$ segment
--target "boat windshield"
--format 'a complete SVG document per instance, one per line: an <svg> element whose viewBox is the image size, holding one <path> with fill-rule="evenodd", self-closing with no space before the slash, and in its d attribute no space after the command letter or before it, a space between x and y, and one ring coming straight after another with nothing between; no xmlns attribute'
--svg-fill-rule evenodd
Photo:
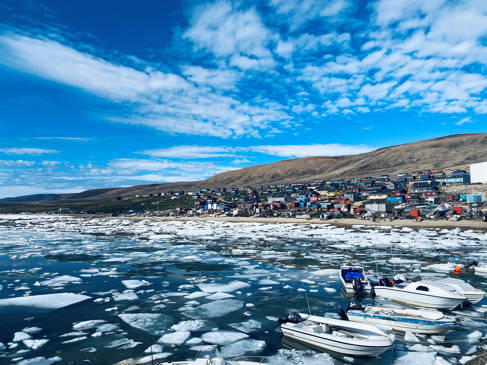
<svg viewBox="0 0 487 365"><path fill-rule="evenodd" d="M360 270L354 269L343 269L342 271L342 275L344 279L349 280L358 279L362 279L364 278L363 274Z"/></svg>

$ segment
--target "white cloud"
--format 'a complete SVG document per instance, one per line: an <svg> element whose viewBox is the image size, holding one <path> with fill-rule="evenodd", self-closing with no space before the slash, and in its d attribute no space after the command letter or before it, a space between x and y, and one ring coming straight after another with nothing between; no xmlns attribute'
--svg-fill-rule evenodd
<svg viewBox="0 0 487 365"><path fill-rule="evenodd" d="M42 140L49 140L68 141L83 142L87 142L92 140L92 138L82 137L72 137L61 136L57 137L36 137L33 139Z"/></svg>
<svg viewBox="0 0 487 365"><path fill-rule="evenodd" d="M226 138L234 136L259 136L261 130L269 129L270 125L289 121L290 117L286 113L284 107L262 99L241 101L234 97L222 94L226 87L211 91L208 86L216 87L228 81L230 87L239 73L226 70L217 78L217 71L200 67L186 67L183 71L193 84L179 75L157 71L141 71L134 68L107 61L52 40L32 38L10 33L0 35L0 50L5 54L0 60L4 65L48 79L81 89L119 103L123 110L129 110L125 115L117 114L104 117L114 122L142 125L168 132L216 136ZM250 52L260 65L269 61L263 55L264 51L254 50L252 42L248 46Z"/></svg>
<svg viewBox="0 0 487 365"><path fill-rule="evenodd" d="M255 8L243 9L236 8L229 2L223 0L199 6L195 9L190 27L183 35L192 41L197 49L206 49L218 57L231 57L233 65L245 69L258 67L271 67L275 64L268 45L273 39L273 35L263 23Z"/></svg>
<svg viewBox="0 0 487 365"><path fill-rule="evenodd" d="M362 153L369 152L376 149L372 147L363 145L359 145L327 144L313 144L311 145L269 145L255 146L250 148L251 151L282 157L297 157L324 156L335 156L359 154Z"/></svg>
<svg viewBox="0 0 487 365"><path fill-rule="evenodd" d="M455 124L459 126L469 123L473 123L475 122L471 120L471 117L466 117L456 122Z"/></svg>
<svg viewBox="0 0 487 365"><path fill-rule="evenodd" d="M41 165L44 166L49 167L53 167L61 165L61 162L59 161L47 160L45 160L41 162Z"/></svg>
<svg viewBox="0 0 487 365"><path fill-rule="evenodd" d="M195 146L186 145L182 146L176 146L168 148L160 149L148 150L141 152L152 157L174 158L181 159L203 159L219 157L237 157L234 153L235 148L223 146Z"/></svg>
<svg viewBox="0 0 487 365"><path fill-rule="evenodd" d="M35 161L17 160L0 160L0 166L7 167L30 167L35 165Z"/></svg>
<svg viewBox="0 0 487 365"><path fill-rule="evenodd" d="M0 148L0 153L16 155L35 155L50 154L57 153L60 151L50 149L30 148L23 147L21 148Z"/></svg>

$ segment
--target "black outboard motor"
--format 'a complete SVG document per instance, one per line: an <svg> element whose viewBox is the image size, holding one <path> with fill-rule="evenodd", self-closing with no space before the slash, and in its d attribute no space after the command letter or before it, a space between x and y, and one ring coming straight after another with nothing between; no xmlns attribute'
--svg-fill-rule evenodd
<svg viewBox="0 0 487 365"><path fill-rule="evenodd" d="M379 282L379 286L393 287L393 286L390 280L389 279L384 277L385 278L380 279Z"/></svg>
<svg viewBox="0 0 487 365"><path fill-rule="evenodd" d="M305 319L300 316L298 312L292 312L286 317L288 318L279 318L278 321L279 324L288 323L295 323L293 324L299 323L305 320Z"/></svg>
<svg viewBox="0 0 487 365"><path fill-rule="evenodd" d="M478 261L474 260L474 261L465 267L467 268L471 268L469 267L476 266L474 267L478 266Z"/></svg>
<svg viewBox="0 0 487 365"><path fill-rule="evenodd" d="M360 279L359 278L355 278L353 281L353 289L356 297L360 297L364 295L364 286Z"/></svg>

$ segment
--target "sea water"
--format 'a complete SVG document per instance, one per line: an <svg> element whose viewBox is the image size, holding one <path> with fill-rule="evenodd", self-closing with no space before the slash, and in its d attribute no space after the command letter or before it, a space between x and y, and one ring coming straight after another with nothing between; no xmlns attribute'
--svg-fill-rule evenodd
<svg viewBox="0 0 487 365"><path fill-rule="evenodd" d="M112 364L127 359L143 359L149 363L190 359L215 347L226 357L257 355L269 357L274 364L327 364L358 363L363 364L408 363L437 364L455 363L474 352L487 334L486 301L479 302L475 311L456 312L459 328L445 336L430 336L395 333L395 348L374 359L358 359L330 354L319 354L283 340L276 320L292 311L308 312L306 293L312 314L337 317L337 311L350 301L340 291L338 272L340 265L348 263L361 264L371 276L401 273L435 279L449 275L449 263L455 256L467 261L487 261L487 234L481 231L363 226L340 228L331 225L169 221L80 218L64 216L2 215L0 222L0 363L33 364ZM487 290L486 279L472 274L456 275L482 290Z"/></svg>

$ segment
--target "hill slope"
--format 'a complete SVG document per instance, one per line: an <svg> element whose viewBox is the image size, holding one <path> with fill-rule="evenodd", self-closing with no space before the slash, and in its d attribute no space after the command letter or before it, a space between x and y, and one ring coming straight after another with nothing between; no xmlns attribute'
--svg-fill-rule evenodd
<svg viewBox="0 0 487 365"><path fill-rule="evenodd" d="M465 134L449 136L379 149L364 154L333 157L312 157L281 161L269 164L245 168L219 174L205 181L208 186L235 186L252 185L264 183L303 182L311 182L317 180L339 178L349 178L365 176L377 176L385 173L390 174L425 169L434 169L462 167L467 168L470 163L487 161L487 134Z"/></svg>
<svg viewBox="0 0 487 365"><path fill-rule="evenodd" d="M377 176L385 173L393 175L402 172L426 169L459 168L467 168L470 163L487 161L487 133L480 134L466 134L454 135L400 145L380 149L363 154L332 157L311 157L287 160L268 164L249 167L219 174L202 181L161 184L142 185L125 188L102 189L92 190L76 194L64 194L60 196L49 196L50 200L92 199L111 199L115 196L124 196L174 190L181 190L190 191L202 187L240 187L248 185L287 183L292 182L312 182L318 180L340 178L349 178L365 176ZM27 201L27 197L18 197L8 201Z"/></svg>

